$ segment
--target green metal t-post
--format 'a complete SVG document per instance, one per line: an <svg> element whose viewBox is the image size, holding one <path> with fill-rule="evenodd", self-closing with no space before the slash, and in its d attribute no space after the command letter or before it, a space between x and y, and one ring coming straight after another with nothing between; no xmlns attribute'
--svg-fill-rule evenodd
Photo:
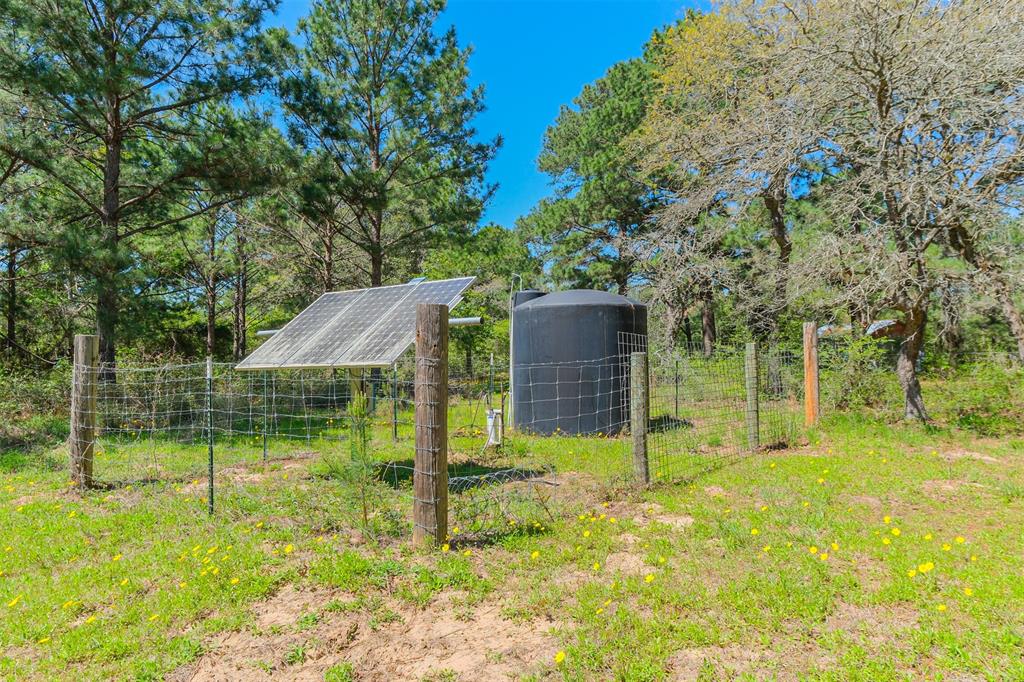
<svg viewBox="0 0 1024 682"><path fill-rule="evenodd" d="M208 512L211 516L214 512L214 443L213 420L213 359L208 355L206 365L207 402L206 400L208 451Z"/></svg>
<svg viewBox="0 0 1024 682"><path fill-rule="evenodd" d="M397 362L392 367L392 384L391 388L392 410L392 438L393 442L398 442L398 379Z"/></svg>
<svg viewBox="0 0 1024 682"><path fill-rule="evenodd" d="M759 449L759 416L758 393L758 376L759 372L756 343L751 342L746 345L744 368L745 380L746 408L745 416L748 446L751 451Z"/></svg>

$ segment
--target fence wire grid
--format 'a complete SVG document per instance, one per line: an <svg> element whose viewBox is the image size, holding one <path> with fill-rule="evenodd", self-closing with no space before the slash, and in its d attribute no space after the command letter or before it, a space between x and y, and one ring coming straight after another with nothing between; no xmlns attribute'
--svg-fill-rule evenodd
<svg viewBox="0 0 1024 682"><path fill-rule="evenodd" d="M228 363L93 367L97 387L94 480L100 487L168 487L203 506L239 514L267 503L266 478L295 498L317 498L325 526L356 520L381 532L403 534L412 524L416 453L416 359L410 352L392 367L362 370L357 376L345 370L279 370L271 372L240 372ZM561 484L587 482L606 487L629 485L638 479L631 446L630 359L634 352L648 352L644 335L620 335L618 354L587 362L518 364L512 370L513 393L509 394L509 364L500 359L469 373L449 364L447 419L447 525L470 537L542 524L551 519ZM775 347L757 351L755 436L751 436L747 359L743 349L718 348L710 356L691 348L649 354L647 445L649 479L656 482L693 478L740 455L790 441L801 427L802 353ZM422 500L437 506L443 499Z"/></svg>

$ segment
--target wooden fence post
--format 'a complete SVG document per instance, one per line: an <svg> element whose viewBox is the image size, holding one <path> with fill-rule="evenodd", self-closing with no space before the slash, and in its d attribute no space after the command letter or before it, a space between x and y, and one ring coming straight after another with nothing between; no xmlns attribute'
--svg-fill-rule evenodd
<svg viewBox="0 0 1024 682"><path fill-rule="evenodd" d="M817 333L817 326L815 322L805 322L803 326L804 391L805 427L811 427L816 424L820 413L819 394L818 338Z"/></svg>
<svg viewBox="0 0 1024 682"><path fill-rule="evenodd" d="M415 544L439 544L445 542L447 534L448 496L447 454L448 364L448 306L441 304L418 304L416 314L415 436L413 538Z"/></svg>
<svg viewBox="0 0 1024 682"><path fill-rule="evenodd" d="M758 449L760 445L759 438L758 371L757 345L754 341L746 344L744 368L745 380L746 408L745 416L746 421L748 448L753 451Z"/></svg>
<svg viewBox="0 0 1024 682"><path fill-rule="evenodd" d="M72 382L70 436L70 476L79 488L84 489L93 486L93 465L96 435L97 417L97 388L99 353L99 337L94 335L76 335L74 341L74 362Z"/></svg>
<svg viewBox="0 0 1024 682"><path fill-rule="evenodd" d="M633 352L630 357L630 408L632 447L634 473L636 478L641 484L646 485L650 483L650 476L647 447L647 437L649 404L648 399L648 373L647 354L643 352Z"/></svg>

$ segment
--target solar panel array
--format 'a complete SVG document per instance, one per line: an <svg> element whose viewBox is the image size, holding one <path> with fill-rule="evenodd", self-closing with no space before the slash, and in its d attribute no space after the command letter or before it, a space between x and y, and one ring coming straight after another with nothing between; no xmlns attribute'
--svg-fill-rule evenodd
<svg viewBox="0 0 1024 682"><path fill-rule="evenodd" d="M416 305L420 303L446 304L450 308L454 307L475 278L468 277L449 280L413 282L408 284L349 291L325 293L238 365L238 369L247 370L328 367L364 367L387 366L396 361L415 340Z"/></svg>

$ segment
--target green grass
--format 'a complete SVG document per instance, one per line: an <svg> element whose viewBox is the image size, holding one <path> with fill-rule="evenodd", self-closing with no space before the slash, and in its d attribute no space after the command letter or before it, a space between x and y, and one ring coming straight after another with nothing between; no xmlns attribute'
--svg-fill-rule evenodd
<svg viewBox="0 0 1024 682"><path fill-rule="evenodd" d="M1024 679L1024 439L982 437L956 424L926 429L846 414L828 418L804 446L735 459L690 481L637 492L622 483L630 468L628 442L623 438L519 437L493 465L527 461L555 469L568 492L554 491L546 509L513 497L483 524L502 530L481 545L456 511L452 525L463 524L445 552L416 550L409 545L411 493L407 481L374 483L371 528L361 527L358 496L350 483L322 475L321 455L347 448L336 438L297 443L274 439L271 455L289 459L260 466L262 443L236 443L237 460L218 474L217 514L207 517L204 480L205 448L168 442L108 443L96 466L126 466L123 460L156 456L166 480L76 494L61 467L63 453L16 450L0 457L0 679L37 679L158 679L202 657L217 633L241 631L264 637L252 609L289 584L329 594L282 628L300 638L252 665L286 676L331 648L318 634L335 619L360 617L370 638L413 613L445 605L469 616L494 601L509 622L554 629L521 672L529 679L619 680L770 678L774 676L815 680ZM662 454L665 471L691 470L715 460L716 440L732 433L723 425L680 455ZM453 421L453 450L479 468L480 424L458 413ZM383 460L410 460L410 443L391 444L389 426L374 431L375 452ZM325 665L324 680L359 679L361 659ZM442 665L431 679L469 679Z"/></svg>

